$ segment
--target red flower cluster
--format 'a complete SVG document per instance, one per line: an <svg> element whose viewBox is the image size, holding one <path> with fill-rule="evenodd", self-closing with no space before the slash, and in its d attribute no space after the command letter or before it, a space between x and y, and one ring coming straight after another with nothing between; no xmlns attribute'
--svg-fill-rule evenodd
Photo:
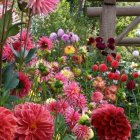
<svg viewBox="0 0 140 140"><path fill-rule="evenodd" d="M128 140L128 139L130 136L131 127L129 122L127 118L124 113L124 110L122 108L113 106L114 105L107 104L103 106L102 107L97 109L93 111L91 123L95 128L97 132L97 134L99 138L99 140L119 140L117 139L124 140Z"/></svg>

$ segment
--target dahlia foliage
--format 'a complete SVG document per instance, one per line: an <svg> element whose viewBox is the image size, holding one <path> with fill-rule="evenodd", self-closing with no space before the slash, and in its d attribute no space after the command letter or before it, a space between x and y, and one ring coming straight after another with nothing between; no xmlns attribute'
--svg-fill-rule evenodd
<svg viewBox="0 0 140 140"><path fill-rule="evenodd" d="M54 11L58 4L59 0L19 0L17 5L23 14L24 11L28 21L24 23L24 18L17 24L12 22L12 17L13 7L6 1L1 17L0 15L0 23L6 22L2 26L3 31L0 30L0 57L1 55L0 62L0 107L0 121L0 140L94 140L128 140L131 138L139 138L140 114L139 94L140 74L138 64L134 66L134 63L126 62L121 54L117 52L117 48L115 45L115 39L110 37L106 43L101 37L90 37L82 41L79 36L68 29L66 30L60 28L57 32L53 31L50 35L44 35L35 40L31 32L32 31L31 20L34 15L47 15L53 11ZM133 53L134 57L138 57L139 53L135 51ZM9 20L5 21L4 17L8 15ZM12 23L7 23L9 21Z"/></svg>

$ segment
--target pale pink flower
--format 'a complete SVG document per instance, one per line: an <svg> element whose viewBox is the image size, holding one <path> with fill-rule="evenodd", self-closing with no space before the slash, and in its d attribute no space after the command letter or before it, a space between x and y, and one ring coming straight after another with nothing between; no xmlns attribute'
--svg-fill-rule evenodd
<svg viewBox="0 0 140 140"><path fill-rule="evenodd" d="M65 113L65 119L66 123L68 126L70 130L72 130L74 126L75 126L79 119L81 115L75 110L71 107L67 108L67 109Z"/></svg>
<svg viewBox="0 0 140 140"><path fill-rule="evenodd" d="M88 140L90 137L90 128L89 127L85 125L78 124L76 125L75 126L72 131L75 136L76 136L76 140Z"/></svg>
<svg viewBox="0 0 140 140"><path fill-rule="evenodd" d="M69 104L74 107L77 108L78 108L82 109L86 107L87 102L86 98L83 94L79 93L80 94L76 94L68 97L69 98L66 97Z"/></svg>
<svg viewBox="0 0 140 140"><path fill-rule="evenodd" d="M53 12L57 5L59 1L60 0L29 0L27 7L30 7L28 8L32 9L32 13L35 14L41 14L46 15L52 12Z"/></svg>
<svg viewBox="0 0 140 140"><path fill-rule="evenodd" d="M53 118L50 114L50 113L45 106L38 104L30 103L26 103L24 104L20 104L15 107L14 112L15 116L17 119L17 125L18 125L16 134L15 135L15 139L20 140L18 139L27 140L52 140L53 133L54 131Z"/></svg>
<svg viewBox="0 0 140 140"><path fill-rule="evenodd" d="M13 140L14 136L14 134L16 131L16 123L17 121L12 112L11 110L10 112L10 110L3 107L0 107L0 140Z"/></svg>

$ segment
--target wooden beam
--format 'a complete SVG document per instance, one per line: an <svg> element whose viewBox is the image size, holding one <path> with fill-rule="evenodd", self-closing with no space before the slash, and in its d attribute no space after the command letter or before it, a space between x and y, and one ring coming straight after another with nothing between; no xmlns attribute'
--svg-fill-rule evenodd
<svg viewBox="0 0 140 140"><path fill-rule="evenodd" d="M102 13L100 17L100 36L104 38L105 42L107 42L107 39L110 37L114 37L115 31L116 14L116 6L114 5L109 5L103 4L103 9Z"/></svg>
<svg viewBox="0 0 140 140"><path fill-rule="evenodd" d="M131 46L129 47L133 46L140 47L140 38L126 38L122 39L119 43L118 41L117 46Z"/></svg>
<svg viewBox="0 0 140 140"><path fill-rule="evenodd" d="M116 15L119 16L140 16L140 6L129 6L127 7L117 7L116 10ZM101 7L87 7L86 10L87 16L91 17L96 16L100 16L103 8Z"/></svg>
<svg viewBox="0 0 140 140"><path fill-rule="evenodd" d="M140 23L140 16L138 17L137 17L130 23L132 24L129 24L117 38L116 41L116 43L120 42L134 27Z"/></svg>
<svg viewBox="0 0 140 140"><path fill-rule="evenodd" d="M104 4L108 4L115 5L116 4L116 0L104 0Z"/></svg>

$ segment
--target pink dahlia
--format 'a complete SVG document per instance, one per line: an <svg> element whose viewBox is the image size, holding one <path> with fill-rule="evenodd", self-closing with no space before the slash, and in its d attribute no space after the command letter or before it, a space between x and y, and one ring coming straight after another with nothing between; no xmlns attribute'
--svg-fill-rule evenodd
<svg viewBox="0 0 140 140"><path fill-rule="evenodd" d="M62 100L56 101L52 101L54 102L49 103L46 105L48 110L55 115L58 113L62 115L64 115L66 110L69 106L69 105L66 100L60 99Z"/></svg>
<svg viewBox="0 0 140 140"><path fill-rule="evenodd" d="M71 82L70 82L66 84L65 85L63 90L64 92L68 97L76 94L79 94L81 89L78 84L77 82L73 81Z"/></svg>
<svg viewBox="0 0 140 140"><path fill-rule="evenodd" d="M28 5L27 6L31 9L33 14L40 14L47 15L49 13L53 12L53 11L56 7L59 1L60 0L29 0Z"/></svg>
<svg viewBox="0 0 140 140"><path fill-rule="evenodd" d="M28 76L23 73L24 72L19 72L18 75L19 79L19 83L17 87L14 89L13 90L11 94L16 95L20 98L24 97L24 96L28 95L29 92L31 88L31 82L28 77Z"/></svg>
<svg viewBox="0 0 140 140"><path fill-rule="evenodd" d="M72 106L75 108L79 108L82 109L86 107L87 102L86 98L83 94L79 93L78 94L72 95L67 98L66 96L67 100L67 102Z"/></svg>
<svg viewBox="0 0 140 140"><path fill-rule="evenodd" d="M9 62L13 62L15 59L15 57L12 51L12 50L8 44L6 44L3 48L3 53L2 57L4 61L5 59Z"/></svg>
<svg viewBox="0 0 140 140"><path fill-rule="evenodd" d="M95 102L101 102L99 101L103 100L103 94L101 92L97 91L95 92L93 92L92 97L92 101Z"/></svg>
<svg viewBox="0 0 140 140"><path fill-rule="evenodd" d="M101 106L103 107L97 109L93 111L91 123L95 128L97 132L97 134L99 138L99 140L128 140L130 136L131 127L129 122L126 116L125 116L123 108L117 107L113 105L107 104L105 105Z"/></svg>
<svg viewBox="0 0 140 140"><path fill-rule="evenodd" d="M0 140L13 140L15 131L16 131L16 119L11 111L3 107L0 107Z"/></svg>
<svg viewBox="0 0 140 140"><path fill-rule="evenodd" d="M40 38L38 42L39 49L40 48L43 50L50 50L54 47L53 46L52 42L48 37L44 36Z"/></svg>
<svg viewBox="0 0 140 140"><path fill-rule="evenodd" d="M75 126L72 131L76 137L77 139L75 140L88 140L90 137L90 128L89 127L85 125L78 124L76 125Z"/></svg>
<svg viewBox="0 0 140 140"><path fill-rule="evenodd" d="M62 73L58 72L60 73L56 73L55 76L56 79L59 80L64 84L68 81L67 77L65 77Z"/></svg>
<svg viewBox="0 0 140 140"><path fill-rule="evenodd" d="M66 123L68 126L70 130L72 130L74 126L75 126L78 121L80 117L80 114L72 108L71 107L67 108L67 109L65 113L65 119Z"/></svg>
<svg viewBox="0 0 140 140"><path fill-rule="evenodd" d="M17 126L18 124L17 130L15 135L15 139L17 140L21 139L25 140L52 140L53 132L54 128L53 124L53 120L52 116L51 116L49 111L47 110L45 106L38 104L30 103L26 103L24 104L20 104L15 107L14 112L15 116L17 119Z"/></svg>

